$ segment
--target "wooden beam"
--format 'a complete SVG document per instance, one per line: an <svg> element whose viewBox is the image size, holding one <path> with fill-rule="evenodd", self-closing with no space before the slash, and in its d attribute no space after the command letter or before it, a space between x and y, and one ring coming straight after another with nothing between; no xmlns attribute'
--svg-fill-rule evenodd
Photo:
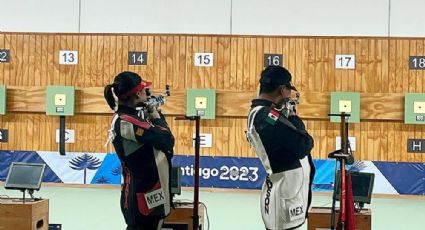
<svg viewBox="0 0 425 230"><path fill-rule="evenodd" d="M404 95L400 93L363 93L361 96L361 119L370 120L404 120ZM7 87L7 112L45 112L45 87L15 87ZM246 117L249 111L251 100L255 98L257 93L256 91L249 91L243 92L218 90L217 95L216 114L220 117ZM76 88L76 113L89 114L95 114L112 113L105 101L103 95L103 87L86 87L84 88ZM301 102L298 109L301 117L312 119L328 119L327 115L330 111L330 93L311 92L302 93ZM186 93L182 90L177 91L172 91L172 96L166 98L166 102L162 109L165 114L170 115L178 115L185 114L186 108ZM154 91L154 94L159 93Z"/></svg>

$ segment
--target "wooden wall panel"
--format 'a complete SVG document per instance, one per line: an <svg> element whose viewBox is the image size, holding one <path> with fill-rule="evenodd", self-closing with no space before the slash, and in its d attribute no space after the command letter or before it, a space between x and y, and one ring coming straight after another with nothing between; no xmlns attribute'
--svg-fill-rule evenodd
<svg viewBox="0 0 425 230"><path fill-rule="evenodd" d="M407 125L397 122L363 122L350 127L350 135L359 135L357 139L356 151L354 151L355 158L365 160L421 162L424 160L422 155L406 153L407 138L422 138L422 126ZM1 117L2 128L9 128L9 142L0 144L1 150L39 150L58 151L58 146L55 142L55 130L59 128L59 118L51 117L36 113L20 113L6 115ZM214 148L209 149L201 148L201 156L222 156L255 157L255 153L248 146L244 137L245 123L245 118L223 118L202 122L201 132L208 133L214 133L216 137L213 141ZM94 116L85 114L67 118L67 128L75 129L76 140L75 144L66 144L66 151L98 152L107 152L108 148L104 147L107 137L107 132L111 115L103 114ZM306 124L315 141L313 152L314 158L326 158L328 153L334 149L336 136L339 136L339 125L320 120L307 120ZM192 122L186 121L176 121L171 117L166 117L178 142L174 152L180 154L193 154L192 137L195 128Z"/></svg>
<svg viewBox="0 0 425 230"><path fill-rule="evenodd" d="M246 156L248 151L241 151L249 146L244 146L245 140L243 136L245 114L248 112L249 100L254 97L255 92L248 93L224 92L218 91L217 100L222 102L217 107L217 113L219 117L216 122L204 121L203 125L207 131L212 132L216 138L223 136L222 141L218 138L216 144L222 146L223 152L208 150L211 155L217 154L224 155L234 151L238 156ZM339 124L332 124L327 121L326 116L328 112L329 95L317 93L305 93L300 115L307 118L309 128L319 144L315 147L321 149L317 155L325 158L327 150L331 150L334 145L334 138L338 133L339 128L334 128ZM77 114L84 114L83 120L85 125L76 125L75 129L82 130L82 133L90 135L99 135L99 133L90 133L92 123L99 122L90 118L103 114L107 115L111 112L102 101L101 87L87 87L82 89L77 89L76 95L78 99L76 103ZM39 116L44 116L44 106L42 102L44 98L44 87L34 87L26 89L16 87L9 89L8 94L13 103L8 106L9 113L18 112L18 114L28 111L40 112ZM371 106L362 106L362 114L366 114L373 124L379 122L381 114L386 119L392 119L396 122L401 122L402 112L394 113L385 112L394 109L390 106L385 109L383 105L397 104L396 100L402 101L402 95L397 94L390 97L383 94L364 95L364 101ZM373 142L377 134L377 126L365 126L364 120L358 133L358 124L354 125L354 135L360 138L357 143L365 148L360 152L373 151L378 151L375 143L371 145L367 142ZM174 92L174 96L169 98L169 103L162 109L171 118L175 115L184 113L184 92ZM186 124L182 123L182 127L178 126L176 131L179 139L183 136L187 138L191 136ZM381 152L376 155L360 155L366 159L385 159L390 157L380 156L387 153ZM419 125L414 134L408 131L406 137L421 136L422 130ZM391 137L391 128L387 134L381 132L379 136ZM81 140L86 143L91 139L87 136ZM378 129L388 130L380 127L391 121L384 121ZM379 98L388 97L387 101L383 100L379 105ZM101 124L108 128L108 119ZM419 153L418 157L410 158L412 161L417 158L421 158ZM235 124L231 119L239 119ZM364 133L371 131L370 136ZM402 147L401 151L405 151L406 147ZM37 120L44 120L41 118L33 118ZM73 125L70 119L68 124ZM231 140L243 140L237 142ZM80 147L85 149L84 144ZM375 100L376 105L371 102ZM406 144L402 142L397 145ZM190 148L189 144L185 150ZM191 143L189 138L187 143ZM184 143L179 140L179 144ZM388 150L393 149L389 146Z"/></svg>
<svg viewBox="0 0 425 230"><path fill-rule="evenodd" d="M374 93L372 94L362 94L362 102L361 111L362 119L367 120L395 120L399 121L403 120L403 94L382 94ZM31 86L26 88L14 86L7 87L8 99L7 111L12 112L45 112L45 107L44 103L45 97L45 87L41 87ZM233 117L244 117L248 114L251 99L255 97L256 91L239 92L218 90L216 96L218 103L216 106L216 114L220 117L224 116ZM112 111L103 100L103 87L86 87L82 88L76 87L76 113L110 113ZM329 112L330 97L330 93L307 92L302 94L301 98L302 102L299 107L299 112L300 116L310 119L326 119ZM167 98L167 102L163 107L164 113L168 115L177 115L185 113L185 100L186 96L185 91L180 90L178 91L172 91L172 96ZM152 93L162 93L157 90Z"/></svg>
<svg viewBox="0 0 425 230"><path fill-rule="evenodd" d="M185 111L185 90L191 88L212 88L217 90L217 119L202 121L203 132L213 133L213 148L201 150L203 155L218 156L255 156L244 138L245 120L250 101L257 94L259 74L263 68L263 54L268 53L283 54L284 64L293 73L293 80L302 95L299 109L316 141L313 153L316 158L325 158L335 145L335 138L339 133L339 125L328 122L330 92L339 91L360 92L362 97L361 117L363 123L351 125L349 134L357 136L356 158L367 160L425 162L425 154L406 153L407 138L424 138L424 127L417 125L406 125L402 123L404 110L403 94L409 92L422 93L425 88L424 71L408 69L408 55L425 56L424 39L416 38L315 37L214 36L202 35L124 34L62 34L0 33L0 48L11 49L11 63L0 65L0 83L8 87L8 114L0 117L0 128L10 129L10 142L0 144L1 149L20 150L57 150L54 134L59 122L57 118L44 116L44 105L45 85L72 85L77 87L76 98L76 116L67 118L67 127L75 128L77 141L67 146L68 151L104 152L108 150L103 147L111 113L103 98L103 86L111 82L117 73L126 70L138 72L145 78L153 81L155 92L162 93L165 84L171 84L172 95L163 109L177 139L176 154L193 154L192 137L194 125L186 121L174 121L172 117ZM356 54L356 70L335 69L335 54ZM59 50L79 50L79 65L58 65ZM214 52L214 66L209 68L193 66L195 52ZM146 51L148 55L148 65L127 65L128 51ZM13 138L27 136L24 140Z"/></svg>
<svg viewBox="0 0 425 230"><path fill-rule="evenodd" d="M0 33L0 48L5 48L5 35ZM0 82L4 82L5 78L4 80L4 66L6 65L0 65Z"/></svg>

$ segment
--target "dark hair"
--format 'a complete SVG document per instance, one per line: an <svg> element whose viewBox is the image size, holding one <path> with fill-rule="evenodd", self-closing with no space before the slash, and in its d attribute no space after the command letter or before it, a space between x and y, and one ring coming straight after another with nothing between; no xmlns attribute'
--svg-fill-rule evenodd
<svg viewBox="0 0 425 230"><path fill-rule="evenodd" d="M265 93L271 93L276 91L280 86L281 85L269 85L261 84L260 87L260 92L259 92L260 94Z"/></svg>
<svg viewBox="0 0 425 230"><path fill-rule="evenodd" d="M130 91L142 82L142 78L136 73L128 71L125 71L120 73L114 78L114 82L111 84L106 85L104 88L104 97L106 100L110 108L114 110L116 104L115 100L113 96L113 92L121 101L127 101L131 98L130 97L124 98L125 99L119 97ZM113 87L113 91L112 93L112 89Z"/></svg>
<svg viewBox="0 0 425 230"><path fill-rule="evenodd" d="M261 72L260 77L260 94L263 93L272 93L276 91L281 85L290 86L292 77L290 73L286 68L279 66L268 66Z"/></svg>

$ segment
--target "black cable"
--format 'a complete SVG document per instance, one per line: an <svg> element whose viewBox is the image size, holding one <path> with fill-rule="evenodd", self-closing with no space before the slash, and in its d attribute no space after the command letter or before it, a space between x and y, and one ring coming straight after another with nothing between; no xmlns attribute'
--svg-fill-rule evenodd
<svg viewBox="0 0 425 230"><path fill-rule="evenodd" d="M210 229L209 215L208 214L207 207L203 202L199 202L205 209L205 213L207 221L207 225L209 227L205 229L208 230Z"/></svg>
<svg viewBox="0 0 425 230"><path fill-rule="evenodd" d="M349 154L353 155L352 154L352 150L349 139L347 142L347 146L349 151Z"/></svg>

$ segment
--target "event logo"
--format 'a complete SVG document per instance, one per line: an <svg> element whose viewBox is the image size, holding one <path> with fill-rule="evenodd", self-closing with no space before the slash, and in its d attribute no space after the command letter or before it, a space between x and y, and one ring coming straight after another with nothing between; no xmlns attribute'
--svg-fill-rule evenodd
<svg viewBox="0 0 425 230"><path fill-rule="evenodd" d="M259 168L257 167L251 167L243 166L239 167L237 166L233 166L229 167L229 166L224 165L219 168L200 168L199 172L201 177L206 180L212 177L216 177L222 180L227 181L231 180L232 181L256 181L260 178L258 174ZM181 167L182 176L194 176L194 171L193 164L189 166Z"/></svg>

